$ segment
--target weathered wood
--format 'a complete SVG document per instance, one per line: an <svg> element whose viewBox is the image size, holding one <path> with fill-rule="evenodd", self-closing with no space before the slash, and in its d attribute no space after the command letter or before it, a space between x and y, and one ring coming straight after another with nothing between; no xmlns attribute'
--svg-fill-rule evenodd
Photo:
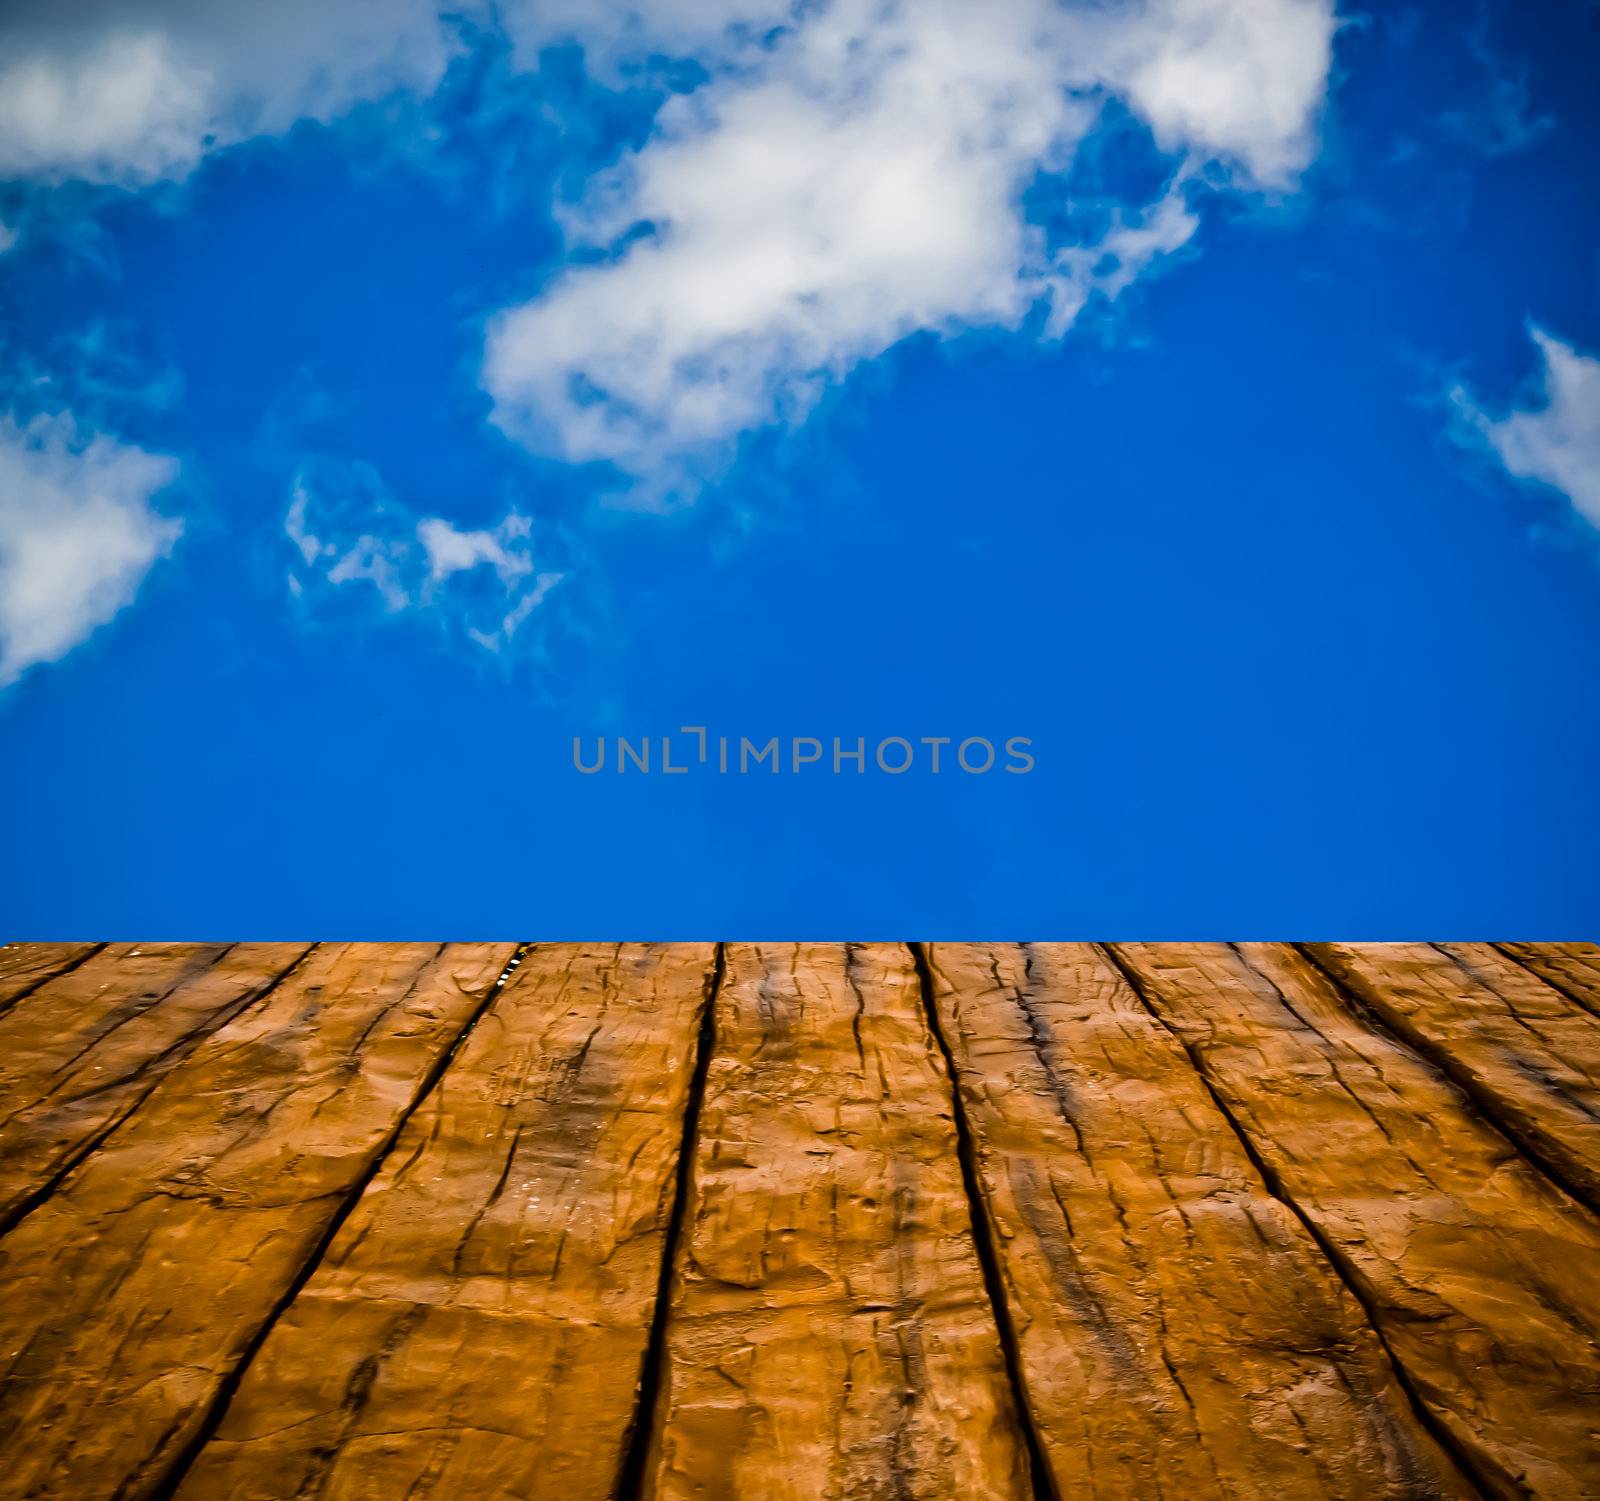
<svg viewBox="0 0 1600 1501"><path fill-rule="evenodd" d="M58 1063L65 1063L152 1012L167 996L209 970L232 946L224 943L146 944L109 944L49 975L33 977L38 982L19 987L0 1017L0 1066L33 1038L43 1039ZM12 1071L0 1079L0 1098L26 1102L27 1074Z"/></svg>
<svg viewBox="0 0 1600 1501"><path fill-rule="evenodd" d="M1366 1026L1304 955L1282 945L1132 945L1115 946L1148 1001L1184 1040L1198 1066L1249 1142L1278 1194L1293 1200L1370 1312L1420 1401L1487 1489L1498 1496L1591 1497L1600 1493L1600 1452L1594 1415L1600 1410L1600 1231L1593 1216L1545 1179L1439 1072L1403 1044Z"/></svg>
<svg viewBox="0 0 1600 1501"><path fill-rule="evenodd" d="M700 1119L684 1231L675 1273L645 1494L660 1498L759 1497L766 1501L820 1501L824 1498L1020 1498L1031 1494L1026 1451L975 1246L952 1120L951 1087L927 1029L910 954L901 946L732 946L715 1012L716 1039Z"/></svg>
<svg viewBox="0 0 1600 1501"><path fill-rule="evenodd" d="M126 945L40 987L0 1019L0 1230L11 1226L22 1212L134 1110L201 1041L263 995L308 952L308 945L244 944L231 948L215 945Z"/></svg>
<svg viewBox="0 0 1600 1501"><path fill-rule="evenodd" d="M0 1479L0 1497L149 1497L201 1428L226 1379L298 1276L492 986L513 949L511 945L340 945L321 948L261 1005L248 1008L200 1042L133 1114L0 1244L0 1430L14 1435Z"/></svg>
<svg viewBox="0 0 1600 1501"><path fill-rule="evenodd" d="M940 1022L958 1073L1030 1409L1060 1496L1111 1501L1151 1498L1418 1498L1474 1494L1414 1414L1366 1317L1295 1214L1271 1194L1177 1041L1150 1013L1099 949L1087 944L989 945L942 944L930 947L929 966Z"/></svg>
<svg viewBox="0 0 1600 1501"><path fill-rule="evenodd" d="M1593 943L1499 943L1496 947L1593 1014L1600 1017L1600 947Z"/></svg>
<svg viewBox="0 0 1600 1501"><path fill-rule="evenodd" d="M0 1012L0 1183L14 1210L0 1225L0 1498L344 1498L743 1498L1242 1498L1458 1496L1451 1458L1495 1496L1600 1496L1600 1219L1559 1190L1587 1140L1578 1080L1596 1077L1583 945L1307 946L1337 979L1288 946L933 946L922 991L908 951L892 946L737 947L716 1006L704 1002L714 946L537 949L489 1006L511 946L120 945L45 958L0 948L0 982L27 974ZM706 1017L718 1038L697 1075Z"/></svg>
<svg viewBox="0 0 1600 1501"><path fill-rule="evenodd" d="M179 1494L194 1501L272 1497L556 1497L605 1501L614 1493L632 1418L658 1286L688 1094L715 946L555 945L533 949L405 1130L310 1279L256 1354L216 1436L202 1451Z"/></svg>
<svg viewBox="0 0 1600 1501"><path fill-rule="evenodd" d="M92 943L7 943L0 946L0 1013L9 1008L17 999L52 977L81 963L104 945Z"/></svg>
<svg viewBox="0 0 1600 1501"><path fill-rule="evenodd" d="M1592 1207L1600 1206L1600 1020L1488 944L1328 944L1307 945L1314 959L1382 1023L1435 1064L1470 1094L1481 1111L1520 1143L1555 1178Z"/></svg>
<svg viewBox="0 0 1600 1501"><path fill-rule="evenodd" d="M0 1096L11 1108L34 1103L46 1089L56 1070L70 1067L103 1044L139 1057L144 1047L140 1037L146 1027L152 1029L156 1052L178 1034L165 1019L163 1002L210 971L232 946L224 943L144 944L110 944L28 989L0 1017Z"/></svg>

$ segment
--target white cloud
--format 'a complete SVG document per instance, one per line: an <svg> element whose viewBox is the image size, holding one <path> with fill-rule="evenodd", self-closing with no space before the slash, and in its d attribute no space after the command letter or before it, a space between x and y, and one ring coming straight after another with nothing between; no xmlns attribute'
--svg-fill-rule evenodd
<svg viewBox="0 0 1600 1501"><path fill-rule="evenodd" d="M1316 121L1328 77L1335 21L1331 4L1286 0L1151 0L1145 4L1092 12L1075 45L1096 57L1099 78L1149 122L1163 146L1236 162L1259 184L1281 187L1306 165L1312 154Z"/></svg>
<svg viewBox="0 0 1600 1501"><path fill-rule="evenodd" d="M1535 327L1531 334L1542 355L1540 391L1536 404L1493 418L1461 387L1451 393L1457 409L1466 419L1468 431L1492 450L1509 473L1522 480L1538 482L1560 490L1588 523L1600 529L1600 359L1579 353L1576 348Z"/></svg>
<svg viewBox="0 0 1600 1501"><path fill-rule="evenodd" d="M1033 327L1059 337L1097 294L1112 298L1195 235L1197 195L1218 185L1281 193L1312 158L1331 60L1335 0L770 0L277 0L14 0L0 11L0 174L135 184L184 176L212 149L397 89L432 90L451 56L452 15L503 21L527 67L546 43L576 40L601 75L661 54L698 61L706 81L664 104L649 142L601 180L568 222L574 243L602 253L492 323L483 372L501 427L525 444L574 461L609 461L637 478L645 501L725 456L741 432L803 417L830 383L914 333ZM1099 235L1063 245L1029 217L1024 194L1039 176L1063 180L1111 98L1123 101L1173 161L1172 178L1155 200L1096 203ZM352 577L382 581L384 557L351 559Z"/></svg>
<svg viewBox="0 0 1600 1501"><path fill-rule="evenodd" d="M20 237L20 229L0 220L0 257L11 250L17 243Z"/></svg>
<svg viewBox="0 0 1600 1501"><path fill-rule="evenodd" d="M535 301L501 314L490 330L484 373L500 425L525 443L575 461L607 460L648 482L686 459L715 454L744 430L804 415L828 382L915 332L1020 327L1036 307L1049 305L1048 332L1061 333L1096 289L1113 296L1153 261L1184 244L1198 224L1190 202L1204 165L1242 187L1284 189L1310 158L1329 69L1334 22L1331 0L1129 0L1113 5L1062 4L1055 0L838 0L796 9L708 2L689 11L677 6L596 7L587 21L545 8L540 38L570 32L596 49L647 51L656 26L665 50L699 39L711 81L663 108L654 137L600 186L571 225L576 240L604 247L643 223L654 230L611 259L572 270ZM1188 159L1155 205L1114 205L1106 240L1051 250L1023 210L1023 192L1038 173L1062 172L1113 94L1146 119L1161 146ZM773 38L764 24L789 17L788 28Z"/></svg>
<svg viewBox="0 0 1600 1501"><path fill-rule="evenodd" d="M131 184L183 177L210 149L258 134L279 132L301 118L329 119L357 101L403 87L431 89L448 60L448 40L432 0L100 0L10 0L0 16L0 175Z"/></svg>
<svg viewBox="0 0 1600 1501"><path fill-rule="evenodd" d="M914 332L1019 327L1041 307L1049 335L1062 334L1096 291L1112 297L1192 237L1202 182L1281 192L1311 158L1331 60L1333 0L782 0L277 0L14 0L0 12L0 174L137 183L184 176L211 149L306 118L328 119L363 97L436 85L451 55L450 15L500 19L530 66L547 43L576 40L601 74L659 54L696 59L708 81L664 106L651 140L604 180L570 223L576 242L606 248L643 223L654 231L607 261L570 271L535 302L507 311L492 327L484 372L502 427L522 441L577 461L607 460L642 478L721 453L741 431L803 415L830 382ZM1120 98L1183 165L1156 203L1105 203L1103 240L1051 246L1023 209L1024 190L1040 174L1062 174L1109 98Z"/></svg>
<svg viewBox="0 0 1600 1501"><path fill-rule="evenodd" d="M516 551L517 544L531 536L531 521L526 517L512 512L494 531L479 530L463 532L441 518L428 518L418 524L417 535L428 557L431 582L437 583L454 573L489 564L507 587L532 570L532 560L526 551Z"/></svg>
<svg viewBox="0 0 1600 1501"><path fill-rule="evenodd" d="M12 416L0 416L0 688L13 684L28 667L61 658L132 601L152 564L169 553L181 531L181 522L153 511L150 500L177 477L176 461L100 435L85 437L71 417L61 413L20 424Z"/></svg>
<svg viewBox="0 0 1600 1501"><path fill-rule="evenodd" d="M493 530L463 530L441 517L418 517L389 500L370 471L354 471L299 478L285 520L285 532L299 558L288 575L291 594L311 610L374 599L389 617L420 609L484 648L498 652L510 646L527 620L564 576L561 571L536 566L530 519L512 510Z"/></svg>

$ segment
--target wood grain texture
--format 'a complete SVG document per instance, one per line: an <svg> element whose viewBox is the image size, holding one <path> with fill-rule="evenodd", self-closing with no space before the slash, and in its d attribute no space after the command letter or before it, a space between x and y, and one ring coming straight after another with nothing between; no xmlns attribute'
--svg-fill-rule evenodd
<svg viewBox="0 0 1600 1501"><path fill-rule="evenodd" d="M716 1046L707 1080L671 1307L645 1494L662 1499L760 1497L765 1501L816 1501L837 1497L946 1501L954 1497L1021 1498L1031 1495L1027 1457L977 1254L959 1165L948 1083L925 1022L917 976L902 945L732 945L715 1013Z"/></svg>
<svg viewBox="0 0 1600 1501"><path fill-rule="evenodd" d="M1596 1014L1584 997L1596 953L1587 945L505 945L108 945L0 952L0 1241L0 1501L275 1501L279 1498L618 1501L1205 1501L1600 1496L1600 1216L1565 1189L1591 1161L1587 1119Z"/></svg>
<svg viewBox="0 0 1600 1501"><path fill-rule="evenodd" d="M1018 1336L1022 1382L1060 1496L1129 1501L1165 1494L1194 1501L1289 1497L1410 1498L1472 1495L1472 1491L1417 1419L1363 1313L1292 1210L1273 1197L1173 1035L1152 1016L1103 953L1090 944L939 945L930 948L929 969L976 1144L981 1181Z"/></svg>
<svg viewBox="0 0 1600 1501"><path fill-rule="evenodd" d="M553 945L532 950L405 1130L310 1279L257 1353L214 1439L203 1450L179 1493L184 1498L471 1496L479 1501L544 1495L600 1501L614 1494L632 1421L655 1300L697 1041L713 969L714 945Z"/></svg>
<svg viewBox="0 0 1600 1501"><path fill-rule="evenodd" d="M1548 1182L1452 1083L1406 1045L1365 1025L1308 958L1286 945L1115 945L1115 951L1156 1011L1173 1027L1279 1189L1298 1206L1367 1308L1422 1403L1485 1488L1496 1496L1591 1497L1600 1493L1600 1278L1600 1231L1592 1214Z"/></svg>
<svg viewBox="0 0 1600 1501"><path fill-rule="evenodd" d="M0 1019L0 1227L9 1227L41 1193L140 1106L166 1074L183 1062L200 1042L269 991L310 951L305 944L243 944L234 946L162 945L130 946L91 961L41 986Z"/></svg>
<svg viewBox="0 0 1600 1501"><path fill-rule="evenodd" d="M7 943L0 946L0 1014L7 1010L17 999L52 977L84 961L104 945L91 943Z"/></svg>
<svg viewBox="0 0 1600 1501"><path fill-rule="evenodd" d="M226 944L129 944L112 944L23 988L0 1017L0 1098L12 1109L34 1103L47 1091L56 1069L68 1068L108 1040L131 1059L155 1055L185 1031L161 1004L210 970L231 948Z"/></svg>
<svg viewBox="0 0 1600 1501"><path fill-rule="evenodd" d="M1468 1091L1482 1113L1514 1137L1551 1175L1593 1207L1600 1206L1600 1020L1489 944L1314 944L1307 950L1364 1008Z"/></svg>
<svg viewBox="0 0 1600 1501"><path fill-rule="evenodd" d="M0 1241L0 1431L21 1435L0 1472L0 1497L150 1497L200 1426L223 1383L350 1194L365 1178L431 1069L459 1035L514 949L509 945L339 945L322 948L260 1007L247 1009L202 1041L150 1096L49 1198Z"/></svg>
<svg viewBox="0 0 1600 1501"><path fill-rule="evenodd" d="M1500 943L1495 946L1549 984L1560 990L1592 1014L1600 1017L1600 946L1593 943Z"/></svg>

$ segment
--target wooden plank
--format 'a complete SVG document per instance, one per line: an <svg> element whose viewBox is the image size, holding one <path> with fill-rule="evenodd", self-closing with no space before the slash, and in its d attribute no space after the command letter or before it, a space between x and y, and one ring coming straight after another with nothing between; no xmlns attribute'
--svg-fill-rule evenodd
<svg viewBox="0 0 1600 1501"><path fill-rule="evenodd" d="M403 1133L312 1277L276 1324L179 1494L195 1501L271 1496L411 1496L610 1498L621 1469L658 1288L688 1094L716 949L705 945L542 946L531 953Z"/></svg>
<svg viewBox="0 0 1600 1501"><path fill-rule="evenodd" d="M1282 945L1132 945L1114 947L1154 1009L1174 1028L1256 1154L1276 1192L1294 1202L1370 1312L1420 1401L1486 1490L1497 1496L1590 1497L1600 1493L1600 1453L1594 1416L1600 1409L1600 1231L1593 1216L1551 1184L1439 1072L1405 1045L1364 1025L1307 957Z"/></svg>
<svg viewBox="0 0 1600 1501"><path fill-rule="evenodd" d="M1313 958L1381 1022L1446 1073L1469 1094L1483 1113L1516 1139L1564 1188L1594 1207L1600 1206L1600 1020L1489 944L1328 944L1307 945Z"/></svg>
<svg viewBox="0 0 1600 1501"><path fill-rule="evenodd" d="M203 1424L226 1379L299 1275L491 988L513 949L511 945L338 945L321 948L260 1006L245 1010L200 1043L136 1112L0 1243L0 1434L5 1434L0 1497L151 1497Z"/></svg>
<svg viewBox="0 0 1600 1501"><path fill-rule="evenodd" d="M54 1029L61 1031L63 1059L98 1042L101 1038L157 1007L172 991L207 971L231 946L225 943L107 944L48 975L33 975L34 982L19 986L0 1015L0 1057L10 1051L9 1038ZM24 1010L38 1020L30 1021Z"/></svg>
<svg viewBox="0 0 1600 1501"><path fill-rule="evenodd" d="M1364 1314L1294 1213L1272 1195L1174 1036L1152 1016L1101 952L1089 944L937 945L928 954L940 1022L960 1083L1029 1406L1059 1496L1135 1501L1164 1494L1186 1498L1423 1498L1475 1494L1417 1418Z"/></svg>
<svg viewBox="0 0 1600 1501"><path fill-rule="evenodd" d="M731 946L715 1012L715 1033L672 1296L644 1493L658 1498L761 1497L765 1501L820 1501L824 1498L1020 1498L1031 1494L1027 1454L975 1245L953 1127L950 1085L927 1029L910 954L900 945Z"/></svg>
<svg viewBox="0 0 1600 1501"><path fill-rule="evenodd" d="M0 1014L9 1008L17 999L52 977L81 963L104 945L94 943L8 943L0 946Z"/></svg>
<svg viewBox="0 0 1600 1501"><path fill-rule="evenodd" d="M1547 983L1561 991L1592 1014L1600 1016L1600 947L1593 943L1575 942L1571 943L1502 943L1495 945Z"/></svg>
<svg viewBox="0 0 1600 1501"><path fill-rule="evenodd" d="M309 951L304 944L244 944L230 948L214 945L126 945L39 988L0 1019L0 1231L9 1228L32 1203L145 1100L163 1078L205 1038L259 998Z"/></svg>
<svg viewBox="0 0 1600 1501"><path fill-rule="evenodd" d="M40 1097L53 1073L111 1040L120 1047L120 1034L130 1029L135 1039L145 1026L162 1027L163 1001L208 972L232 947L224 943L107 944L81 962L53 975L15 1000L0 1018L0 1097L13 1106L33 1103ZM128 1043L130 1052L138 1052L138 1041Z"/></svg>

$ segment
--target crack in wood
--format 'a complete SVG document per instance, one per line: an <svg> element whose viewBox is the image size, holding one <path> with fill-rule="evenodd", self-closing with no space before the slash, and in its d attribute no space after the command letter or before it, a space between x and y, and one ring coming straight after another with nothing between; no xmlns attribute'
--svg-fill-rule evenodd
<svg viewBox="0 0 1600 1501"><path fill-rule="evenodd" d="M457 1031L451 1042L436 1056L410 1100L360 1172L344 1192L338 1206L299 1269L220 1381L194 1433L146 1493L152 1501L171 1501L198 1456L215 1433L251 1365L276 1324L313 1275L339 1231L415 1111L435 1089L469 1035L492 1006L532 945L524 941L517 946L509 961Z"/></svg>
<svg viewBox="0 0 1600 1501"><path fill-rule="evenodd" d="M716 1047L716 1007L725 975L726 945L718 942L706 986L672 1187L672 1201L666 1227L648 1336L637 1383L634 1410L624 1438L623 1458L613 1493L617 1501L637 1501L644 1495L646 1474L655 1428L655 1415L664 1380L667 1331L671 1312L672 1286L683 1237L684 1222L692 1195L694 1161L707 1078Z"/></svg>
<svg viewBox="0 0 1600 1501"><path fill-rule="evenodd" d="M1036 1501L1062 1501L1030 1406L1016 1329L980 1181L972 1130L962 1095L958 1069L938 1017L932 972L924 943L908 944L916 968L920 996L929 1033L940 1053L950 1093L963 1186L966 1191L974 1239L1001 1346L1005 1367L1029 1460L1030 1476Z"/></svg>

